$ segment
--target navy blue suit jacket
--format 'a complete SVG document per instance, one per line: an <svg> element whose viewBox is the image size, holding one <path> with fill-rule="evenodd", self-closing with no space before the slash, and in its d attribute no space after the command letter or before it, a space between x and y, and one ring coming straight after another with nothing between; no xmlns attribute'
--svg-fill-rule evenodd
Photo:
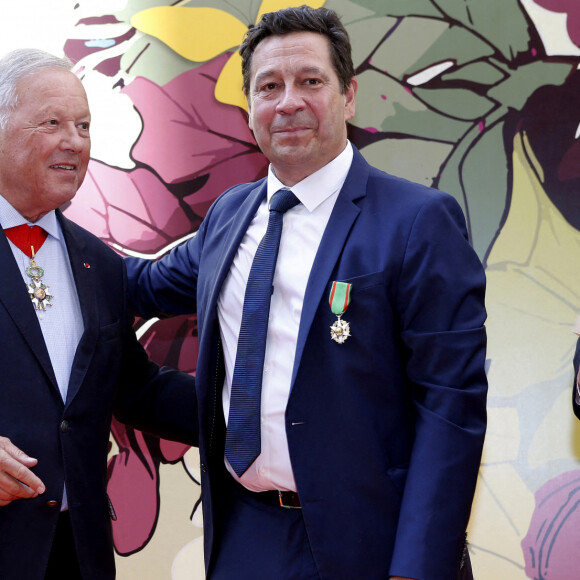
<svg viewBox="0 0 580 580"><path fill-rule="evenodd" d="M3 273L0 288L0 436L7 437L27 454L38 459L38 465L33 470L46 484L46 493L33 499L19 499L0 509L0 577L7 580L43 580L59 511L46 503L52 500L60 503L65 482L70 512L83 578L101 580L114 578L114 558L108 500L106 493L108 448L111 419L114 410L120 419L159 435L197 445L197 431L193 379L184 374L158 367L150 362L135 337L127 304L126 274L123 260L94 236L72 223L57 212L67 246L84 322L84 329L73 364L66 402L62 401L37 317L4 233L0 229L0 269ZM55 296L50 316L58 316L58 296Z"/></svg>
<svg viewBox="0 0 580 580"><path fill-rule="evenodd" d="M456 201L446 194L393 177L370 167L355 149L353 163L326 228L310 274L303 305L291 389L286 414L286 430L292 465L311 546L321 578L334 580L358 578L385 579L393 574L428 580L456 579L480 461L486 423L484 270L467 240L463 215ZM221 405L223 370L216 305L221 288L241 240L266 192L265 180L232 188L215 201L197 235L156 263L129 259L128 269L131 298L140 314L178 314L197 310L200 340L197 381L206 565L210 577L221 530L221 499L229 477L223 465L225 427ZM327 297L333 280L352 283L352 301L344 318L350 323L352 335L342 346L330 340L330 327L337 317L331 313Z"/></svg>

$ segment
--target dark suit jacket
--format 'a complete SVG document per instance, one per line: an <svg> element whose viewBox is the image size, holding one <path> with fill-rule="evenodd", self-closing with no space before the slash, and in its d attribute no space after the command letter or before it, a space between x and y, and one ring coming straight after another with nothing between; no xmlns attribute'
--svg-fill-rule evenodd
<svg viewBox="0 0 580 580"><path fill-rule="evenodd" d="M286 413L286 429L291 459L309 540L322 579L387 579L390 574L430 580L456 579L480 460L486 422L484 271L467 240L463 215L454 199L443 193L398 179L370 167L356 150L353 163L326 228L307 285L299 331L290 396ZM265 181L232 187L214 203L196 236L157 263L128 260L130 294L141 314L192 312L197 307L200 341L197 377L206 567L210 576L221 533L221 500L229 477L223 465L225 431L221 403L223 368L216 305L220 290L241 240L266 191ZM333 280L352 282L352 302L343 318L350 323L352 335L342 346L330 340L329 326L336 320L327 301Z"/></svg>
<svg viewBox="0 0 580 580"><path fill-rule="evenodd" d="M61 501L65 481L70 512L83 578L99 580L114 578L114 558L108 501L106 493L108 444L112 412L137 427L188 443L198 444L193 379L184 374L160 368L150 362L135 337L126 300L126 275L122 259L95 237L57 213L67 245L85 327L73 364L66 404L61 399L37 317L4 233L0 230L0 269L2 276L0 287L0 436L9 437L14 444L39 461L34 470L46 485L46 493L34 499L20 499L0 509L0 577L6 580L43 580L60 507L47 506L49 500ZM54 298L53 315L58 315L58 297Z"/></svg>

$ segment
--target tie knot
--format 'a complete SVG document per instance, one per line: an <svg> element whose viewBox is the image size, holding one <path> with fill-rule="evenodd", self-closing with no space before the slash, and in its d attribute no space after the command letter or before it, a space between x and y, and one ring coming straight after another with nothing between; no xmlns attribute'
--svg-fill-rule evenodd
<svg viewBox="0 0 580 580"><path fill-rule="evenodd" d="M287 189L279 189L272 197L270 203L270 211L275 211L283 214L290 209L300 203L299 199L295 195L291 190Z"/></svg>

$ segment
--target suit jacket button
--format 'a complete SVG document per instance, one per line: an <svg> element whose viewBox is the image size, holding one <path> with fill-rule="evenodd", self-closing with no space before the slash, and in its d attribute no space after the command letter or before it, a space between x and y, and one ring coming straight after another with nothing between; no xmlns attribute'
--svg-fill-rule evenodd
<svg viewBox="0 0 580 580"><path fill-rule="evenodd" d="M50 500L46 502L46 506L50 508L60 507L60 502L55 500Z"/></svg>
<svg viewBox="0 0 580 580"><path fill-rule="evenodd" d="M207 466L203 463L202 462L200 466L203 473L207 473Z"/></svg>
<svg viewBox="0 0 580 580"><path fill-rule="evenodd" d="M69 429L69 425L68 421L64 420L63 420L60 425L60 430L62 433L66 433Z"/></svg>

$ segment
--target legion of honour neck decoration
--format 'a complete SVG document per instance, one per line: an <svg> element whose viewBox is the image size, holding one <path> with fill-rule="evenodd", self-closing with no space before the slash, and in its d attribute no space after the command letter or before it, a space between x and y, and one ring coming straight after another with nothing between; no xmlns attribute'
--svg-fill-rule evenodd
<svg viewBox="0 0 580 580"><path fill-rule="evenodd" d="M352 284L343 282L334 281L332 287L329 298L329 302L332 313L336 315L337 319L330 327L330 333L331 339L341 345L351 336L349 323L341 318L346 311L351 301L351 292Z"/></svg>
<svg viewBox="0 0 580 580"><path fill-rule="evenodd" d="M46 311L46 306L52 306L51 301L53 296L49 291L49 287L43 283L42 278L44 275L44 270L36 264L33 247L32 250L32 256L30 259L30 264L26 269L27 276L31 278L31 282L26 285L31 300L36 310Z"/></svg>

